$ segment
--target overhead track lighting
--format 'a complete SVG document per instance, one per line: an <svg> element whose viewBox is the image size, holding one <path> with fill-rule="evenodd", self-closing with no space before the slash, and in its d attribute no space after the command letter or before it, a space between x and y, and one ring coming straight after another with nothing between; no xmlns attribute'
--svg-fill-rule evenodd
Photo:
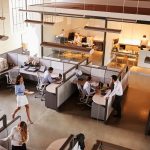
<svg viewBox="0 0 150 150"><path fill-rule="evenodd" d="M97 27L89 26L84 26L84 29L87 30L91 30L103 32L107 32L116 33L120 33L122 31L120 29L116 29L106 28Z"/></svg>
<svg viewBox="0 0 150 150"><path fill-rule="evenodd" d="M90 48L86 48L84 47L78 46L68 43L62 44L50 42L42 42L41 45L41 47L54 48L58 48L64 50L62 49L66 50L67 48L67 50L81 52L88 53L92 50Z"/></svg>
<svg viewBox="0 0 150 150"><path fill-rule="evenodd" d="M50 22L44 21L44 22L36 20L30 20L28 19L24 21L27 23L40 24L52 25L56 24L54 22Z"/></svg>

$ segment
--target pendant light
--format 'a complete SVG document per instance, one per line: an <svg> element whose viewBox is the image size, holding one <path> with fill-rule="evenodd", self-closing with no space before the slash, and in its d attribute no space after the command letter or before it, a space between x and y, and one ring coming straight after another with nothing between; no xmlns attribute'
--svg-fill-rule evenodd
<svg viewBox="0 0 150 150"><path fill-rule="evenodd" d="M2 20L3 32L2 36L1 34L0 36L0 40L3 41L7 40L8 38L8 36L5 36L5 27L4 22L6 18L4 17L3 12L3 0L1 0L1 4L2 16L1 14L0 20Z"/></svg>

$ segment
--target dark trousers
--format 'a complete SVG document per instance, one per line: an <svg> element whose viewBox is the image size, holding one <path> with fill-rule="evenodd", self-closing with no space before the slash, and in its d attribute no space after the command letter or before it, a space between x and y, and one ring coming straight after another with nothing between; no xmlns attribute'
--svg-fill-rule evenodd
<svg viewBox="0 0 150 150"><path fill-rule="evenodd" d="M120 117L121 117L121 106L122 96L115 95L115 97L112 107L113 105L113 107L117 112L117 116Z"/></svg>
<svg viewBox="0 0 150 150"><path fill-rule="evenodd" d="M28 150L26 148L26 144L21 145L23 146L13 146L12 144L12 150Z"/></svg>
<svg viewBox="0 0 150 150"><path fill-rule="evenodd" d="M141 50L144 50L142 49L147 47L145 45L141 45Z"/></svg>

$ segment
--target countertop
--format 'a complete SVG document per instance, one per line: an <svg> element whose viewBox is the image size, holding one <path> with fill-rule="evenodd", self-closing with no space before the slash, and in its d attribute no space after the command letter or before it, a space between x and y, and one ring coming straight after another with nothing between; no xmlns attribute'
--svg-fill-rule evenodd
<svg viewBox="0 0 150 150"><path fill-rule="evenodd" d="M101 105L105 106L106 104L106 97L110 94L110 90L108 90L106 95L104 96L101 95L100 92L98 92L94 95L92 99L93 101L94 102L99 105Z"/></svg>
<svg viewBox="0 0 150 150"><path fill-rule="evenodd" d="M61 84L54 83L49 84L46 88L46 91L50 93L56 94L56 88Z"/></svg>

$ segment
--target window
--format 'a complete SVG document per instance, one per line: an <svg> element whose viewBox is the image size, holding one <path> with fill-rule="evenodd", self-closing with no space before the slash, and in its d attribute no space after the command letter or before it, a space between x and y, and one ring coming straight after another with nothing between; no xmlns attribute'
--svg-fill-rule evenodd
<svg viewBox="0 0 150 150"><path fill-rule="evenodd" d="M19 32L20 30L20 32L24 30L26 26L26 22L25 24L24 21L26 18L26 13L24 12L19 11L19 9L26 9L26 3L27 5L27 6L37 4L42 4L43 2L43 0L11 0L11 5L12 19L13 24L12 25L14 34L15 32ZM32 15L32 13L29 13L27 14L30 19L30 15Z"/></svg>

